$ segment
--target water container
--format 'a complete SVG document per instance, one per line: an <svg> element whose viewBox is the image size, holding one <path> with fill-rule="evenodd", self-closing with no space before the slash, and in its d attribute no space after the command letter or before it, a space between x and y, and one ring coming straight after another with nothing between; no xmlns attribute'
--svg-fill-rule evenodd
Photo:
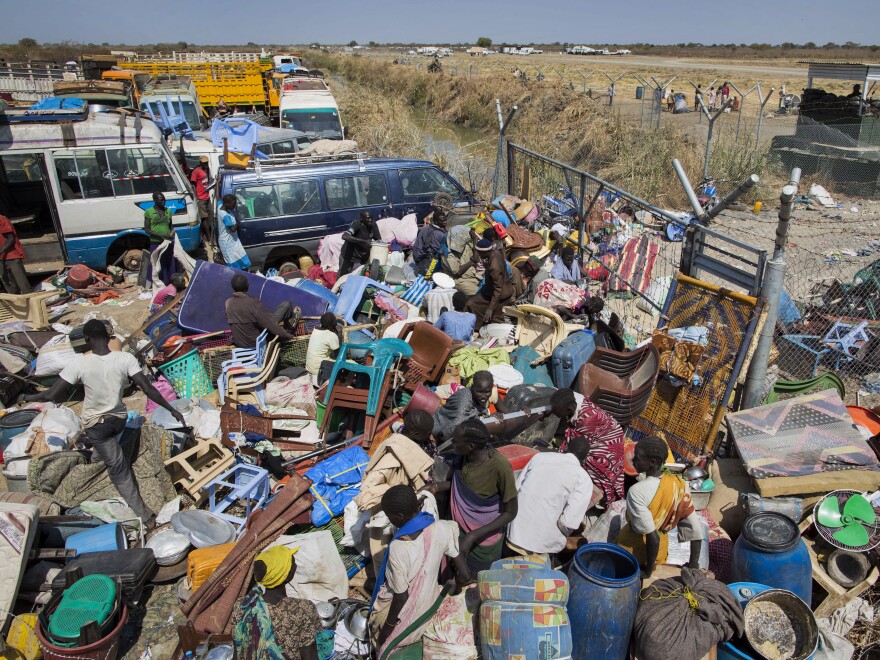
<svg viewBox="0 0 880 660"><path fill-rule="evenodd" d="M389 253L389 245L384 242L372 242L369 257L369 263L371 263L375 260L379 260L379 265L383 266L387 265Z"/></svg>
<svg viewBox="0 0 880 660"><path fill-rule="evenodd" d="M122 524L114 522L102 525L73 535L67 538L65 545L65 549L73 549L77 551L77 556L92 552L122 550L127 548L127 541Z"/></svg>
<svg viewBox="0 0 880 660"><path fill-rule="evenodd" d="M38 410L26 409L9 413L0 418L0 448L5 451L13 437L25 431L33 420L41 412Z"/></svg>
<svg viewBox="0 0 880 660"><path fill-rule="evenodd" d="M571 657L572 645L572 633L565 607L555 605L510 603L490 601L480 605L479 622L483 660L508 660L512 658L562 658Z"/></svg>
<svg viewBox="0 0 880 660"><path fill-rule="evenodd" d="M642 86L637 86L635 92L636 96L634 97L638 100L642 100L644 93L644 87Z"/></svg>
<svg viewBox="0 0 880 660"><path fill-rule="evenodd" d="M808 551L800 536L798 526L786 516L773 512L764 512L750 516L745 520L741 534L734 545L731 566L732 580L739 582L753 582L791 591L806 603L810 604L812 593L812 569Z"/></svg>
<svg viewBox="0 0 880 660"><path fill-rule="evenodd" d="M641 586L640 571L637 559L628 551L616 545L604 543L591 543L580 547L569 569L570 593L568 608L573 634L573 660L622 660L627 657L631 633L638 603L638 596Z"/></svg>
<svg viewBox="0 0 880 660"><path fill-rule="evenodd" d="M571 334L553 350L551 358L551 375L554 385L558 388L579 388L577 381L579 372L591 357L595 350L595 340L594 333L588 330Z"/></svg>
<svg viewBox="0 0 880 660"><path fill-rule="evenodd" d="M497 570L479 571L478 588L481 601L502 601L506 603L535 604L554 604L565 606L569 596L569 581L564 573L548 568L527 567L523 568L504 567Z"/></svg>
<svg viewBox="0 0 880 660"><path fill-rule="evenodd" d="M717 645L717 660L752 660L755 656L751 655L751 650L745 636ZM742 608L744 608L746 603L754 596L771 588L768 586L756 583L746 582L738 582L727 585Z"/></svg>

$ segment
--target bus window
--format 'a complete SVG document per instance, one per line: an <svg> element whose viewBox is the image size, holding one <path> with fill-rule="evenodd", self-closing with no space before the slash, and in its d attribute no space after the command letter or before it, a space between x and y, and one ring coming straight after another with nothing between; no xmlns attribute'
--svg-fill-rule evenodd
<svg viewBox="0 0 880 660"><path fill-rule="evenodd" d="M453 183L446 178L441 172L434 168L419 168L415 169L405 169L399 170L399 174L404 196L425 195L441 192L448 193L454 196L460 193Z"/></svg>
<svg viewBox="0 0 880 660"><path fill-rule="evenodd" d="M5 154L0 157L1 162L6 175L6 181L10 184L32 182L38 182L42 180L42 175L36 155L19 153L17 154Z"/></svg>
<svg viewBox="0 0 880 660"><path fill-rule="evenodd" d="M109 197L113 197L113 189L109 174L105 176L109 171L106 159L106 153L102 150L80 150L74 151L60 150L53 153L53 158L59 179L62 183L62 192L65 200L74 199L91 199Z"/></svg>
<svg viewBox="0 0 880 660"><path fill-rule="evenodd" d="M107 155L113 182L115 196L151 194L155 192L176 192L176 184L162 156L155 150L151 148L122 148L108 150Z"/></svg>
<svg viewBox="0 0 880 660"><path fill-rule="evenodd" d="M270 185L261 185L237 189L235 192L238 202L237 215L240 220L276 217L280 215L280 208L277 198L276 186Z"/></svg>
<svg viewBox="0 0 880 660"><path fill-rule="evenodd" d="M285 215L320 212L322 207L318 184L314 179L304 181L295 181L276 185L281 202L282 210Z"/></svg>

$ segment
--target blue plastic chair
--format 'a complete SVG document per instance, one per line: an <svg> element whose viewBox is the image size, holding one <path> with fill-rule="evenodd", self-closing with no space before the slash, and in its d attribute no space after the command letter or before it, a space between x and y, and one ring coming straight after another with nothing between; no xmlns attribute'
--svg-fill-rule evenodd
<svg viewBox="0 0 880 660"><path fill-rule="evenodd" d="M342 344L328 382L324 403L329 404L336 378L340 371L345 371L366 374L370 381L366 414L370 416L376 415L379 403L379 398L386 375L395 360L401 358L408 358L412 356L412 348L405 341L395 338L386 338L365 344L353 345L346 343ZM346 357L350 349L367 352L373 356L372 365L362 365L358 363L347 361Z"/></svg>
<svg viewBox="0 0 880 660"><path fill-rule="evenodd" d="M243 372L258 371L262 368L266 355L268 343L268 331L264 330L258 337L256 345L253 349L247 348L233 349L231 359L224 361L221 365L221 373L218 379L217 383L221 398L221 403L228 384L228 379L230 372L235 371L236 373Z"/></svg>
<svg viewBox="0 0 880 660"><path fill-rule="evenodd" d="M860 349L869 342L870 338L866 330L869 321L863 321L858 324L854 324L837 321L823 339L822 343L834 351L836 360L835 369L839 369L843 361L849 362L853 360Z"/></svg>
<svg viewBox="0 0 880 660"><path fill-rule="evenodd" d="M342 287L333 311L337 316L342 318L350 325L356 325L357 323L354 317L360 308L367 287L373 287L388 293L394 293L388 286L364 276L352 275L347 278Z"/></svg>

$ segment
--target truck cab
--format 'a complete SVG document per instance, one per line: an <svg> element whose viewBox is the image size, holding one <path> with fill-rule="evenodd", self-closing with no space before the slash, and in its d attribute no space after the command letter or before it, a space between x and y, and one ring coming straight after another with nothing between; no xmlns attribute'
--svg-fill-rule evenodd
<svg viewBox="0 0 880 660"><path fill-rule="evenodd" d="M157 118L161 116L159 108L160 103L165 109L170 101L174 113L181 112L192 130L199 130L206 127L207 121L202 109L198 93L190 77L170 74L161 74L150 79L145 85L141 94L140 109Z"/></svg>
<svg viewBox="0 0 880 660"><path fill-rule="evenodd" d="M301 131L309 136L312 140L321 139L330 139L339 140L343 139L343 129L337 104L327 84L320 76L291 76L284 79L281 84L281 95L279 111L281 127Z"/></svg>
<svg viewBox="0 0 880 660"><path fill-rule="evenodd" d="M128 82L120 80L116 81L89 80L87 81L61 81L54 84L54 96L60 98L77 98L88 101L90 109L94 112L105 112L121 108L134 108L135 104L132 85Z"/></svg>
<svg viewBox="0 0 880 660"><path fill-rule="evenodd" d="M128 82L131 86L134 97L135 103L139 104L141 94L146 84L150 79L150 75L147 73L125 69L112 69L102 72L102 80L113 81L121 81Z"/></svg>

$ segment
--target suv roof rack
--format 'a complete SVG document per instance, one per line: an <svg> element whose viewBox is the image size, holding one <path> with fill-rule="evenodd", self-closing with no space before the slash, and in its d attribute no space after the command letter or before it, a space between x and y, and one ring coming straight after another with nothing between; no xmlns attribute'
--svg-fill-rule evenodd
<svg viewBox="0 0 880 660"><path fill-rule="evenodd" d="M369 160L369 155L365 152L347 152L331 155L295 155L256 160L252 160L248 165L246 169L251 171L261 169L276 167L295 165L306 165L329 162L335 162L358 161L362 170L364 167L364 161Z"/></svg>

